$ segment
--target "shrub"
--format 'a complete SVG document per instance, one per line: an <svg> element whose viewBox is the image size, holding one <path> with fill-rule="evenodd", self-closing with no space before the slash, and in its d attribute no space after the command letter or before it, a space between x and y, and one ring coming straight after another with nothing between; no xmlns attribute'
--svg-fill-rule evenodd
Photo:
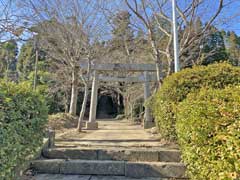
<svg viewBox="0 0 240 180"><path fill-rule="evenodd" d="M64 131L64 129L77 128L78 118L75 116L69 115L71 114L63 113L59 113L55 114L49 115L48 120L48 125L51 129L60 130Z"/></svg>
<svg viewBox="0 0 240 180"><path fill-rule="evenodd" d="M53 114L55 113L64 111L64 107L63 100L64 99L63 92L56 89L57 88L52 88L55 83L52 77L54 75L50 73L45 71L38 70L37 83L37 91L39 91L39 93L45 97L46 103L48 107L49 113L49 114ZM33 86L35 72L31 71L28 76L28 80L25 82L31 83L31 86Z"/></svg>
<svg viewBox="0 0 240 180"><path fill-rule="evenodd" d="M37 92L33 92L28 84L24 83L18 85L10 82L6 82L2 80L0 83L0 150L0 179L6 180L14 178L16 171L17 167L20 166L30 158L41 144L44 133L44 127L47 121L47 108L43 99Z"/></svg>
<svg viewBox="0 0 240 180"><path fill-rule="evenodd" d="M200 88L206 86L221 89L229 85L240 84L240 67L234 67L229 64L225 63L220 63L218 64L214 64L207 66L202 66L194 67L191 69L185 69L168 77L165 79L161 88L153 97L151 103L151 107L155 118L156 124L162 136L166 139L176 141L176 133L175 129L176 119L176 108L177 104L185 99L190 92L199 91Z"/></svg>
<svg viewBox="0 0 240 180"><path fill-rule="evenodd" d="M233 88L227 88L223 90L203 89L198 93L193 93L189 95L187 99L180 103L178 107L179 109L177 116L176 130L177 132L179 144L182 151L182 157L188 168L188 175L194 180L204 179L217 180L240 179L240 87Z"/></svg>

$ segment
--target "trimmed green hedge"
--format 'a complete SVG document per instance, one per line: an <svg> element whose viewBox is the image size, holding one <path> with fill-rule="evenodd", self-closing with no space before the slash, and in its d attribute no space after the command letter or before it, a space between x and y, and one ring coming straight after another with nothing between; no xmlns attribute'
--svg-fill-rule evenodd
<svg viewBox="0 0 240 180"><path fill-rule="evenodd" d="M7 180L14 178L16 169L30 158L41 144L43 139L44 131L45 126L47 122L47 116L48 112L47 107L43 98L37 92L33 92L31 87L27 83L21 84L17 84L9 82L2 81L0 83L0 179Z"/></svg>
<svg viewBox="0 0 240 180"><path fill-rule="evenodd" d="M217 64L213 64L208 66L198 66L191 69L185 69L168 77L165 79L161 88L154 96L150 102L154 117L155 117L156 124L163 138L174 141L176 140L176 133L175 129L176 121L176 110L177 104L185 99L190 92L198 91L202 87L208 86L209 87L221 89L229 85L240 84L240 68L231 65L226 63L221 63Z"/></svg>
<svg viewBox="0 0 240 180"><path fill-rule="evenodd" d="M227 88L223 90L209 89L203 89L198 93L191 93L184 102L179 103L178 108L176 128L178 139L182 152L182 157L187 166L189 177L194 180L206 179L213 180L220 180L222 179L227 180L240 179L240 87L236 87L232 88Z"/></svg>

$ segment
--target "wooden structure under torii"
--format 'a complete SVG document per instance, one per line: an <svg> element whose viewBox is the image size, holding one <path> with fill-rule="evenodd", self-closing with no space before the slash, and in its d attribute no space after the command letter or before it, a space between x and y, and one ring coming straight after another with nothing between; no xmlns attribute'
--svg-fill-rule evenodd
<svg viewBox="0 0 240 180"><path fill-rule="evenodd" d="M156 75L150 75L150 72L156 72L156 65L154 64L121 64L118 63L114 64L97 64L91 65L91 69L93 72L92 82L92 86L90 106L89 120L86 124L86 128L90 130L93 130L98 128L98 124L96 121L97 104L98 94L98 87L99 81L106 82L115 82L136 83L143 83L144 95L144 99L147 100L151 94L150 86L150 82L154 82L158 81ZM132 72L142 72L142 75L133 77L129 77L121 78L117 77L101 76L99 72L103 72L101 71L111 71ZM150 109L147 107L145 108L144 121L144 128L149 128L153 126L152 118L150 113ZM80 68L85 69L89 68L87 63L80 63Z"/></svg>

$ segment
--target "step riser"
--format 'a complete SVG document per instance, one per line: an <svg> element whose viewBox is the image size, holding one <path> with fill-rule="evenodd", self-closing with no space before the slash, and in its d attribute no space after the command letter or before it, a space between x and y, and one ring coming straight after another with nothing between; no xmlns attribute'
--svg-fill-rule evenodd
<svg viewBox="0 0 240 180"><path fill-rule="evenodd" d="M120 151L114 150L87 150L65 149L61 150L57 149L50 149L43 152L43 156L50 159L70 159L91 160L107 160L128 161L134 161L161 162L179 162L181 161L180 152L176 150L167 151L169 150L156 151L142 151L124 150Z"/></svg>
<svg viewBox="0 0 240 180"><path fill-rule="evenodd" d="M125 175L125 166L124 162L120 162L102 163L99 162L95 163L85 162L81 163L77 162L69 162L62 164L62 166L60 168L60 173L63 174L74 174L79 175L77 174L86 175L117 175L121 176Z"/></svg>
<svg viewBox="0 0 240 180"><path fill-rule="evenodd" d="M51 160L47 161L43 160L38 160L33 163L31 167L40 173L59 174L90 175L109 175L122 176L138 178L148 177L171 178L184 178L185 166L181 163L145 163L143 162L139 163L119 161L95 161L73 160L69 161L61 160Z"/></svg>
<svg viewBox="0 0 240 180"><path fill-rule="evenodd" d="M146 164L136 163L128 162L130 163L126 163L125 170L125 176L128 177L136 178L147 177L152 177L171 178L185 178L185 166L182 164L171 164L167 165L165 164L161 165L155 164Z"/></svg>

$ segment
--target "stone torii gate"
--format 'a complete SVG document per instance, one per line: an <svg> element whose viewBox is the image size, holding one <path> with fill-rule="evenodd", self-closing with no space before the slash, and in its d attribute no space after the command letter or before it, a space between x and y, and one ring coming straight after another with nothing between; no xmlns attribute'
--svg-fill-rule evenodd
<svg viewBox="0 0 240 180"><path fill-rule="evenodd" d="M155 82L157 81L157 77L149 74L149 72L156 72L156 65L154 64L121 64L117 63L115 64L97 64L91 65L91 70L93 70L92 86L90 107L89 120L86 124L86 129L91 130L99 129L98 128L98 124L96 121L97 104L98 94L98 87L99 81L108 82L116 82L137 83L143 83L144 92L144 96L145 102L150 95L151 95L150 86L150 82ZM141 72L144 74L139 76L133 77L128 77L124 78L114 77L103 76L99 75L99 71L122 71L137 72ZM147 106L145 109L144 120L144 129L148 128L153 127L153 125L152 118L150 114L150 110ZM88 68L88 64L86 63L81 63L80 66L83 70Z"/></svg>

